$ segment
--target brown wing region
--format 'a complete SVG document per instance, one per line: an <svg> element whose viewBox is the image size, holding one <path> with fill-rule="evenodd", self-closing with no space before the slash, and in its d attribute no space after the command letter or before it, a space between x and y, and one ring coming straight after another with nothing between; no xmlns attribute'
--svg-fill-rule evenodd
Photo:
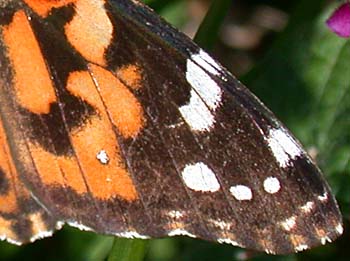
<svg viewBox="0 0 350 261"><path fill-rule="evenodd" d="M172 28L146 7L136 1L80 0L24 0L4 2L0 14L0 237L14 243L25 243L49 235L64 223L83 229L126 237L142 238L183 235L232 244L273 253L286 253L298 251L330 241L342 233L341 218L336 202L319 171L291 135L264 105L232 76L186 37ZM210 183L186 180L186 174L210 179ZM282 135L291 147L285 148L279 142L277 135ZM282 159L273 151L277 147ZM284 152L292 147L292 153Z"/></svg>

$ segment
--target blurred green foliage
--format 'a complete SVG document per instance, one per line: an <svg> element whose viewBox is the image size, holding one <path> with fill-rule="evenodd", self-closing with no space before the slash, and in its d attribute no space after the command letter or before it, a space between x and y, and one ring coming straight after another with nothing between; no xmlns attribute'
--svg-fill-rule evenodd
<svg viewBox="0 0 350 261"><path fill-rule="evenodd" d="M278 6L291 14L287 28L264 48L264 56L250 73L242 78L243 82L285 123L307 148L317 148L317 160L339 201L345 220L346 229L348 227L350 199L350 58L350 42L333 35L325 26L324 21L335 6L326 5L322 0L308 0L292 1L293 4L270 0L259 1L259 2ZM239 248L186 238L169 238L146 241L117 239L86 232L81 232L72 228L65 228L51 237L23 247L14 246L4 242L0 242L0 260L138 260L146 253L145 260L159 261L182 260L234 260L244 257L250 257L254 260L324 260L328 259L341 260L349 258L350 254L347 248L349 241L349 234L345 231L345 235L334 243L298 254L287 256L271 256L253 253ZM182 26L186 20L186 10L188 2L184 0L147 0L148 4L175 26ZM203 31L218 27L218 21L222 21L222 17L213 16L201 27L199 40L207 49L216 42L217 34L204 34ZM221 16L225 10L211 12ZM252 0L247 3L256 4ZM235 7L232 0L233 13Z"/></svg>

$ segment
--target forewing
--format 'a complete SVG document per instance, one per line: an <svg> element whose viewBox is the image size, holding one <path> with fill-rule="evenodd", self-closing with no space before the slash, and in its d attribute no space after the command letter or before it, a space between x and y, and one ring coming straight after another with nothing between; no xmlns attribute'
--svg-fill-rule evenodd
<svg viewBox="0 0 350 261"><path fill-rule="evenodd" d="M341 217L336 203L320 172L290 133L261 102L215 61L185 36L174 29L141 3L130 1L77 0L57 2L24 0L22 4L10 2L4 9L1 19L1 115L4 121L6 135L11 141L9 150L21 180L56 219L84 229L127 237L157 237L183 235L232 244L273 253L286 253L302 250L335 239L342 232Z"/></svg>

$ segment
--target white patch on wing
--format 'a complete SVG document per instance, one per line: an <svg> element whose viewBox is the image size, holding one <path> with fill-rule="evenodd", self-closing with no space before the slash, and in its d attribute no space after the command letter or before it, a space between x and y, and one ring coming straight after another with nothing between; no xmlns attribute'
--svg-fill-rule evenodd
<svg viewBox="0 0 350 261"><path fill-rule="evenodd" d="M118 237L133 239L133 238L144 239L148 239L151 237L144 235L142 235L138 233L135 231L127 231L123 232L117 233L112 234Z"/></svg>
<svg viewBox="0 0 350 261"><path fill-rule="evenodd" d="M339 223L336 227L337 228L335 228L339 235L341 235L343 232L343 228L342 224Z"/></svg>
<svg viewBox="0 0 350 261"><path fill-rule="evenodd" d="M6 240L8 243L13 244L19 246L20 246L24 243L8 238L5 237L7 236L2 236L4 237L0 237L0 239L1 241Z"/></svg>
<svg viewBox="0 0 350 261"><path fill-rule="evenodd" d="M218 74L219 65L208 55L203 50L198 53L193 55L187 60L186 79L193 89L191 91L191 95L189 103L183 106L179 109L184 119L193 130L206 131L212 127L215 122L215 118L213 114L221 102L222 96L222 90L214 80L210 76L210 74Z"/></svg>
<svg viewBox="0 0 350 261"><path fill-rule="evenodd" d="M220 70L221 70L220 65L210 56L207 53L201 49L200 49L199 53L191 56L191 59L200 66L202 67L209 72L215 75L218 75Z"/></svg>
<svg viewBox="0 0 350 261"><path fill-rule="evenodd" d="M214 125L215 121L214 115L212 114L206 105L196 92L197 91L191 90L190 93L191 95L189 103L180 107L179 110L182 116L188 125L190 126L192 130L201 131L207 131Z"/></svg>
<svg viewBox="0 0 350 261"><path fill-rule="evenodd" d="M58 230L59 230L64 226L65 222L61 221L57 221L55 225L55 229Z"/></svg>
<svg viewBox="0 0 350 261"><path fill-rule="evenodd" d="M265 191L271 194L277 193L280 189L281 188L280 183L278 179L274 177L269 177L265 179L263 184L264 188Z"/></svg>
<svg viewBox="0 0 350 261"><path fill-rule="evenodd" d="M107 152L104 150L100 150L102 151L99 151L97 155L96 156L96 157L100 162L101 163L105 165L106 164L108 164L109 160L109 158Z"/></svg>
<svg viewBox="0 0 350 261"><path fill-rule="evenodd" d="M218 238L217 241L219 243L223 243L230 244L234 246L239 246L241 245L237 242L233 240L226 238Z"/></svg>
<svg viewBox="0 0 350 261"><path fill-rule="evenodd" d="M220 189L220 185L214 173L207 165L202 162L196 162L198 163L186 165L181 174L186 186L193 190L197 191L210 192L215 192L219 190Z"/></svg>
<svg viewBox="0 0 350 261"><path fill-rule="evenodd" d="M190 237L195 238L196 238L196 236L189 232L183 229L178 228L178 229L173 230L168 233L168 236L176 236L181 235Z"/></svg>
<svg viewBox="0 0 350 261"><path fill-rule="evenodd" d="M296 224L296 218L295 216L291 216L291 217L286 219L285 221L281 222L282 227L287 231L290 231Z"/></svg>
<svg viewBox="0 0 350 261"><path fill-rule="evenodd" d="M328 241L329 243L333 241L327 236L325 236L321 238L320 241L322 245L325 245Z"/></svg>
<svg viewBox="0 0 350 261"><path fill-rule="evenodd" d="M77 228L82 231L93 231L93 229L89 227L75 221L69 221L65 223L69 224L67 225Z"/></svg>
<svg viewBox="0 0 350 261"><path fill-rule="evenodd" d="M276 255L276 252L274 250L270 249L264 249L265 253L273 255Z"/></svg>
<svg viewBox="0 0 350 261"><path fill-rule="evenodd" d="M52 230L50 231L42 231L36 234L31 237L30 237L29 241L32 242L37 241L35 240L46 238L44 237L49 237L53 235L53 231Z"/></svg>
<svg viewBox="0 0 350 261"><path fill-rule="evenodd" d="M184 215L181 211L173 210L168 212L168 216L174 219L179 219L183 217Z"/></svg>
<svg viewBox="0 0 350 261"><path fill-rule="evenodd" d="M216 227L220 228L222 230L230 230L232 225L232 223L230 223L220 220L209 219L210 224L211 223Z"/></svg>
<svg viewBox="0 0 350 261"><path fill-rule="evenodd" d="M301 209L304 213L308 213L311 212L311 211L314 207L315 203L311 201L308 201L308 202L304 204L304 205L300 207Z"/></svg>
<svg viewBox="0 0 350 261"><path fill-rule="evenodd" d="M252 193L251 189L249 187L242 185L238 185L230 187L230 192L236 199L241 201L244 200L251 200L253 196Z"/></svg>
<svg viewBox="0 0 350 261"><path fill-rule="evenodd" d="M295 250L298 252L303 251L308 249L308 245L304 244L301 244L297 246L296 245Z"/></svg>
<svg viewBox="0 0 350 261"><path fill-rule="evenodd" d="M214 111L219 105L221 101L222 91L216 82L210 77L208 73L195 63L191 60L197 55L193 55L190 59L187 60L186 78L187 80L205 103L210 109Z"/></svg>
<svg viewBox="0 0 350 261"><path fill-rule="evenodd" d="M328 193L326 192L325 191L323 195L319 195L318 198L321 202L326 202L328 199Z"/></svg>
<svg viewBox="0 0 350 261"><path fill-rule="evenodd" d="M268 140L268 144L280 166L284 168L290 165L292 160L299 156L303 154L303 152L299 145L294 139L294 138L290 136L286 130L282 128L278 128L280 129L270 129L269 134Z"/></svg>

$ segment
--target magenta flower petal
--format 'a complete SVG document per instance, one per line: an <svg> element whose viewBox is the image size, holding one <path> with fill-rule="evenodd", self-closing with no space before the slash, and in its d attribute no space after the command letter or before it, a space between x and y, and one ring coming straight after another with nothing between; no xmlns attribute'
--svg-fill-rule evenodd
<svg viewBox="0 0 350 261"><path fill-rule="evenodd" d="M347 2L343 4L337 9L336 9L329 19L326 22L329 28L334 32L341 37L350 37L350 3L348 2Z"/></svg>

